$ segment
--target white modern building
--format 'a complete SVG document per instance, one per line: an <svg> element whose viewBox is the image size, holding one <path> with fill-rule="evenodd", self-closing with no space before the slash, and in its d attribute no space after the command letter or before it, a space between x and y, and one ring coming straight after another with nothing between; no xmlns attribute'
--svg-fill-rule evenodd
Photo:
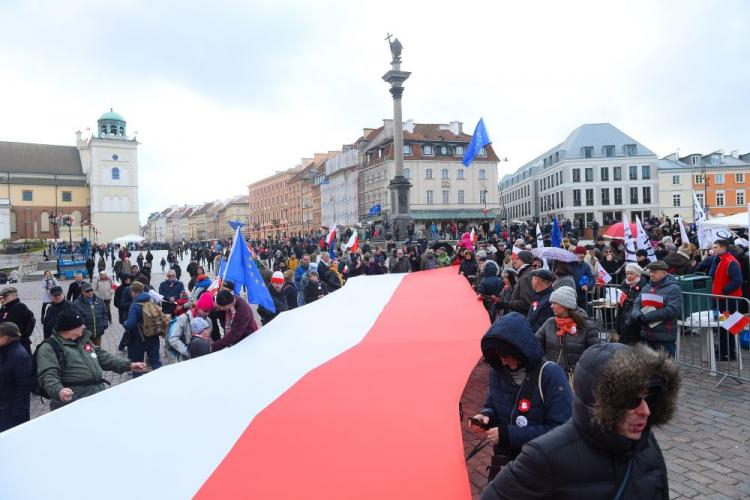
<svg viewBox="0 0 750 500"><path fill-rule="evenodd" d="M506 219L550 221L555 214L560 222L567 219L585 222L588 227L595 221L604 225L621 219L623 211L631 221L637 214L642 218L659 214L657 177L658 159L655 153L609 123L583 124L573 131L563 142L540 155L518 169L514 174L506 175L500 183L501 211Z"/></svg>
<svg viewBox="0 0 750 500"><path fill-rule="evenodd" d="M404 137L404 176L411 182L410 197L411 215L417 227L425 227L434 222L440 226L454 221L473 224L494 218L498 208L497 180L498 159L491 146L482 149L469 168L465 167L461 162L471 137L463 132L461 122L455 121L445 124L418 124L409 120L403 123ZM373 206L380 205L382 220L386 220L391 217L390 193L387 186L395 174L393 143L393 120L384 120L383 126L370 132L365 138L367 143L359 176L359 216L361 220L371 220L370 211Z"/></svg>

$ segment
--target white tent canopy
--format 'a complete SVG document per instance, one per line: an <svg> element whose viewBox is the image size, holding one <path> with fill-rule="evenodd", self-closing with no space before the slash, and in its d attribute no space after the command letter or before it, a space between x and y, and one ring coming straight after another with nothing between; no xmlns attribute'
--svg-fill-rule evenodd
<svg viewBox="0 0 750 500"><path fill-rule="evenodd" d="M710 228L728 227L732 228L741 227L747 227L748 223L748 212L741 212L736 214L724 217L718 217L710 219L703 223L703 227Z"/></svg>
<svg viewBox="0 0 750 500"><path fill-rule="evenodd" d="M145 238L135 234L127 234L114 239L113 243L119 244L132 243L139 243L145 240Z"/></svg>

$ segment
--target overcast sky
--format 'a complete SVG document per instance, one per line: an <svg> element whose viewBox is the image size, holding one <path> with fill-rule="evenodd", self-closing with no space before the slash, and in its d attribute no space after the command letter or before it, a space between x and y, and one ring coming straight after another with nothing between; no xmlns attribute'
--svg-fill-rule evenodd
<svg viewBox="0 0 750 500"><path fill-rule="evenodd" d="M301 1L215 1L207 2L119 0L115 2L0 1L0 140L75 145L75 131L96 127L96 119L111 106L126 118L129 133L138 132L141 218L170 204L191 204L247 193L246 184L297 164L302 157L339 148L392 115L392 100L382 76L389 68L390 55L384 34L393 32L404 45L402 70L412 71L404 96L404 118L427 124L461 120L468 134L482 115L496 151L509 162L499 164L501 177L559 142L582 123L610 122L659 154L739 150L750 152L750 35L750 1L509 2Z"/></svg>

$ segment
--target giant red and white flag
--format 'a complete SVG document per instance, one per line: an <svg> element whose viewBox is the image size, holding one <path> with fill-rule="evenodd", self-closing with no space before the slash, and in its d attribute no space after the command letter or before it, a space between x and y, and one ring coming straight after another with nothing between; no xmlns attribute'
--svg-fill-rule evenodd
<svg viewBox="0 0 750 500"><path fill-rule="evenodd" d="M234 347L186 362L170 365L87 398L0 434L0 499L28 499L238 498L413 499L471 499L457 405L468 377L481 354L479 340L489 326L486 313L465 280L450 269L416 273L360 277L349 280L342 289L306 306L285 312ZM70 474L82 467L91 469L90 473ZM462 314L444 315L448 309Z"/></svg>

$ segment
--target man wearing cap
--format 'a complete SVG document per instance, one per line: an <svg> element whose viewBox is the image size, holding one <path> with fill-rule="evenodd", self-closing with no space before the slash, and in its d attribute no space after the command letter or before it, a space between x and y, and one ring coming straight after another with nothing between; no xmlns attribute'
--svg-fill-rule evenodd
<svg viewBox="0 0 750 500"><path fill-rule="evenodd" d="M93 344L91 331L86 330L82 317L71 308L66 308L59 314L55 327L56 333L37 347L37 366L39 387L50 396L50 409L54 410L71 402L96 393L105 389L103 370L123 373L128 371L141 372L145 369L145 363L139 362L133 363L110 353ZM52 346L51 342L57 343L60 353L60 358Z"/></svg>
<svg viewBox="0 0 750 500"><path fill-rule="evenodd" d="M550 296L553 290L552 287L555 278L552 272L546 269L537 269L530 272L532 288L535 292L527 315L527 320L533 332L537 332L539 329L553 314L550 302Z"/></svg>
<svg viewBox="0 0 750 500"><path fill-rule="evenodd" d="M658 353L644 346L633 347L615 343L603 343L591 347L580 358L574 377L575 396L572 419L524 446L519 456L499 473L483 492L481 500L533 498L576 499L669 499L669 489L666 465L652 428L668 423L676 410L680 379L677 367L662 353Z"/></svg>
<svg viewBox="0 0 750 500"><path fill-rule="evenodd" d="M102 336L109 325L109 319L104 301L95 295L92 284L84 281L81 287L81 296L71 304L82 318L86 327L92 333L92 341L95 345L100 346Z"/></svg>
<svg viewBox="0 0 750 500"><path fill-rule="evenodd" d="M177 317L173 326L169 331L167 339L170 349L168 350L173 356L176 352L178 361L182 361L192 358L189 349L192 337L191 322L197 318L207 319L214 307L213 298L211 293L203 293L189 311Z"/></svg>
<svg viewBox="0 0 750 500"><path fill-rule="evenodd" d="M54 327L60 312L64 309L72 307L72 305L65 297L62 287L58 286L50 288L51 302L46 311L43 321L43 335L45 339L51 336L54 332Z"/></svg>
<svg viewBox="0 0 750 500"><path fill-rule="evenodd" d="M223 311L225 316L224 325L224 336L220 339L212 344L211 351L215 352L227 347L233 346L251 334L257 331L258 327L253 316L252 310L246 300L241 297L235 296L231 291L223 290L217 294L215 302L215 308L220 311Z"/></svg>
<svg viewBox="0 0 750 500"><path fill-rule="evenodd" d="M0 322L10 322L14 323L18 326L21 336L19 341L29 354L31 354L31 343L30 338L33 332L36 321L33 313L18 297L17 289L14 287L6 287L0 291L0 302L3 306L0 310Z"/></svg>
<svg viewBox="0 0 750 500"><path fill-rule="evenodd" d="M275 271L270 280L269 292L274 304L276 311L273 312L260 305L258 307L258 313L260 316L264 325L269 323L271 321L280 313L288 310L286 299L282 291L285 281L283 273L280 271ZM318 266L318 270L325 268L328 270L324 263ZM327 256L329 254L322 254Z"/></svg>
<svg viewBox="0 0 750 500"><path fill-rule="evenodd" d="M513 256L511 263L518 275L511 299L507 303L501 301L498 307L504 309L508 308L525 316L529 310L535 293L531 282L531 278L533 255L530 251L522 250Z"/></svg>
<svg viewBox="0 0 750 500"><path fill-rule="evenodd" d="M30 416L30 392L32 384L32 360L29 354L19 342L21 336L18 327L12 322L0 323L0 433L29 420Z"/></svg>
<svg viewBox="0 0 750 500"><path fill-rule="evenodd" d="M482 434L495 447L490 469L490 480L509 461L515 458L525 444L568 420L572 412L572 393L563 369L553 362L545 363L543 351L524 317L516 312L510 312L493 323L480 342L484 358L490 366L488 393L482 411L471 419L470 429L477 434ZM483 431L478 422L488 429Z"/></svg>
<svg viewBox="0 0 750 500"><path fill-rule="evenodd" d="M648 265L647 269L650 273L650 282L641 289L641 294L635 299L631 313L631 322L636 325L640 324L641 339L654 349L666 351L670 356L674 357L676 348L675 344L678 332L677 321L682 318L682 294L675 278L668 273L668 266L662 261L657 260Z"/></svg>

